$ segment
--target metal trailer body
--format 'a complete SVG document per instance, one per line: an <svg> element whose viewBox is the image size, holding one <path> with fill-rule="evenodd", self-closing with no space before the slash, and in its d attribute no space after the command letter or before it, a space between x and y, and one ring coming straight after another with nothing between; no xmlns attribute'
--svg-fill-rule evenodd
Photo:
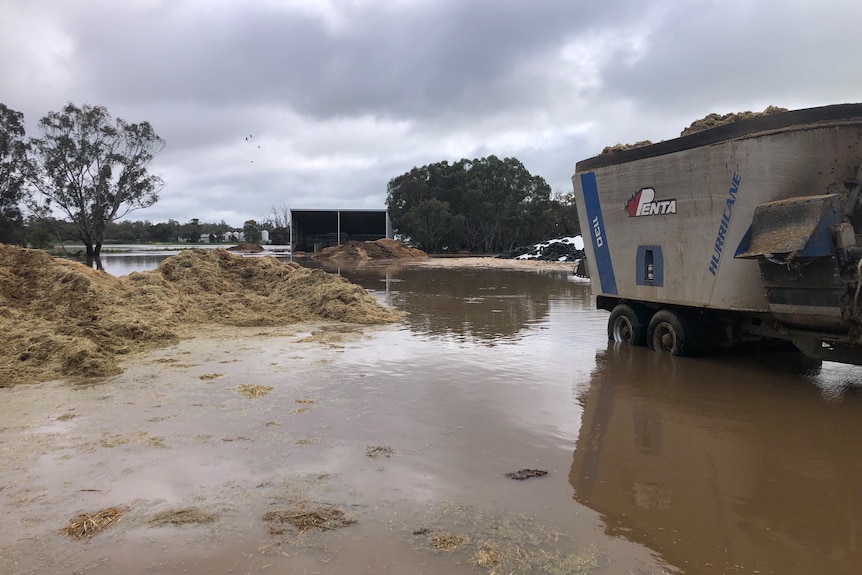
<svg viewBox="0 0 862 575"><path fill-rule="evenodd" d="M573 181L589 267L592 288L599 308L611 311L609 338L645 345L679 355L692 355L716 343L734 343L767 337L790 341L807 354L823 359L862 364L862 350L859 277L862 266L862 209L858 209L862 159L862 104L846 104L759 116L661 143L605 154L578 162Z"/></svg>

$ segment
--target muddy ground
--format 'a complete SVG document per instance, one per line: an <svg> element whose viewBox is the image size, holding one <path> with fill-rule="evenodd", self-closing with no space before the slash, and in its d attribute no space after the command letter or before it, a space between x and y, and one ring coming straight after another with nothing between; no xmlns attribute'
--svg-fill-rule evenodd
<svg viewBox="0 0 862 575"><path fill-rule="evenodd" d="M364 323L304 319L284 325L257 327L205 323L156 348L123 355L118 376L64 378L0 389L0 573L30 574L55 573L454 573L664 573L673 571L639 545L604 535L598 515L580 506L560 510L554 501L572 499L567 475L571 457L570 446L537 448L530 434L523 435L494 413L502 406L492 393L472 397L470 383L496 387L504 374L515 384L526 348L489 362L501 348L480 340L478 346L414 335L403 322ZM571 264L479 258L410 262L415 266L504 267L566 273ZM525 377L546 383L561 374L554 364L542 363L541 371ZM513 301L501 284L486 294L491 306ZM567 376L554 392L569 397ZM519 294L530 310L536 305L528 294ZM470 296L463 303L470 309L478 303ZM514 393L531 393L532 384ZM507 474L526 476L514 482Z"/></svg>
<svg viewBox="0 0 862 575"><path fill-rule="evenodd" d="M535 503L537 494L569 490L566 467L547 469L553 476L514 481L505 473L542 467L542 457L534 448L500 437L502 452L488 451L479 467L461 461L470 449L486 450L499 443L471 425L493 416L443 390L427 386L436 377L460 384L422 362L444 357L445 345L430 359L403 349L402 328L335 324L327 322L276 328L211 328L208 333L124 362L123 375L76 384L60 381L3 389L0 436L2 523L0 531L0 573L328 573L337 574L370 573L617 573L666 573L666 569L640 546L604 537L597 516L584 509L560 517ZM100 531L78 540L65 532L81 515L119 509L123 515ZM393 380L391 358L407 353L403 360L428 377L430 382ZM434 407L436 392L455 401Z"/></svg>

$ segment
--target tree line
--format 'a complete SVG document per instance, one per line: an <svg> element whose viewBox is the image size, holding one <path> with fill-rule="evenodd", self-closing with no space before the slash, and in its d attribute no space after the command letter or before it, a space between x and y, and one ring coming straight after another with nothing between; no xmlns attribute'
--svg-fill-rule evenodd
<svg viewBox="0 0 862 575"><path fill-rule="evenodd" d="M67 104L62 110L50 112L38 122L39 136L26 138L23 114L0 103L0 243L46 247L58 242L77 241L84 244L88 262L98 261L104 242L191 242L221 240L228 231L242 231L246 241L259 242L263 230L267 230L273 243L289 243L289 209L272 207L271 213L261 221L247 220L239 230L221 222L217 224L201 223L197 218L182 224L173 219L163 224L144 221L119 221L135 210L151 206L157 202L164 182L161 178L148 172L149 164L166 144L148 122L131 123L111 116L105 107L98 106Z"/></svg>
<svg viewBox="0 0 862 575"><path fill-rule="evenodd" d="M38 122L38 136L26 138L22 114L0 103L0 242L37 246L72 240L83 242L88 261L98 260L104 241L135 242L166 242L220 239L229 228L226 223L176 222L124 221L132 211L156 204L164 181L147 171L150 163L166 144L148 122L130 123L110 115L105 107L68 104L60 111L49 113ZM530 174L518 159L491 157L435 163L413 169L388 181L386 201L393 227L403 240L430 253L447 252L498 253L552 238L578 234L579 230L573 194L553 193L544 178ZM246 241L259 241L262 229L268 229L272 243L289 244L289 210L282 205L261 221L247 220L242 229Z"/></svg>
<svg viewBox="0 0 862 575"><path fill-rule="evenodd" d="M152 222L148 220L126 220L109 223L106 227L105 237L103 245L117 244L200 243L236 243L236 241L224 239L227 232L243 232L243 241L257 243L262 240L262 231L267 230L270 243L281 245L290 244L290 233L289 226L278 226L270 216L260 220L248 220L239 228L222 221L215 223L202 222L196 218L184 223L171 218L166 222ZM57 219L36 219L31 217L24 220L16 241L7 242L43 249L61 246L67 243L81 242L73 223Z"/></svg>
<svg viewBox="0 0 862 575"><path fill-rule="evenodd" d="M412 169L408 172L390 180L387 190L387 204L393 226L399 235L408 238L418 247L429 253L447 252L496 253L509 252L518 246L529 245L557 237L575 235L580 232L573 193L553 193L543 177L530 174L519 160L512 158L501 159L492 155L481 159L465 159L452 163L444 161Z"/></svg>

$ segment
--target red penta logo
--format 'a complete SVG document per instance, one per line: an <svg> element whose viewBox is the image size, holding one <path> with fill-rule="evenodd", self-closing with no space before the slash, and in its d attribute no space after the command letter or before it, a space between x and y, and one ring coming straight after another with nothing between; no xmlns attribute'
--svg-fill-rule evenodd
<svg viewBox="0 0 862 575"><path fill-rule="evenodd" d="M677 210L676 199L671 199L655 200L655 190L652 188L642 188L637 192L626 202L625 209L630 217L657 215L676 214Z"/></svg>

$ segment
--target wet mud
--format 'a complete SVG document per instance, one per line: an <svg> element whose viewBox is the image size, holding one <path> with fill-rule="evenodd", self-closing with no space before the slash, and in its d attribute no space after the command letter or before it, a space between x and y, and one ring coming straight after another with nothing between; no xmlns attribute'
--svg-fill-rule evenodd
<svg viewBox="0 0 862 575"><path fill-rule="evenodd" d="M586 283L564 271L462 270L409 267L339 270L383 302L406 313L402 324L378 326L347 326L322 322L269 328L222 327L123 363L123 374L82 384L59 381L0 390L0 573L492 573L857 573L862 567L859 547L861 444L854 439L862 429L862 378L854 367L796 362L797 356L752 355L680 360L606 343L606 313L594 310ZM79 541L61 533L73 518L113 507L124 514L92 536ZM516 470L548 473L517 482L506 475Z"/></svg>

